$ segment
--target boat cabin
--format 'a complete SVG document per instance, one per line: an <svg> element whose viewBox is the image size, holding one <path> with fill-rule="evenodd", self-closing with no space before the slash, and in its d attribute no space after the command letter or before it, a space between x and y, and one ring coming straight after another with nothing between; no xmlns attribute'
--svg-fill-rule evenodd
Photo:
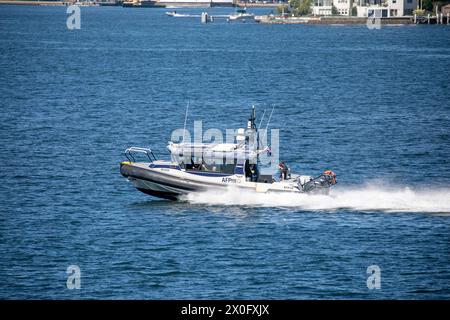
<svg viewBox="0 0 450 320"><path fill-rule="evenodd" d="M272 177L269 175L262 176L259 172L257 162L257 153L249 149L246 144L194 144L188 143L176 144L170 143L168 146L173 162L177 163L181 169L191 173L203 174L211 176L240 175L245 175L247 181L272 183Z"/></svg>

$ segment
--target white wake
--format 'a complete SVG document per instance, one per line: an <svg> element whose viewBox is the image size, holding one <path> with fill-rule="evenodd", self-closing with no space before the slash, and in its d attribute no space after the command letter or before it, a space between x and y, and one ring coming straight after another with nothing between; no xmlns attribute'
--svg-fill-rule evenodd
<svg viewBox="0 0 450 320"><path fill-rule="evenodd" d="M361 211L415 212L450 213L450 188L430 190L416 190L406 187L382 187L360 186L362 187L349 189L343 187L333 189L329 196L319 195L295 194L257 193L249 191L243 191L231 187L222 192L213 192L195 193L187 195L183 200L196 204L217 205L234 205L258 207L294 207L306 210L330 210L347 209Z"/></svg>

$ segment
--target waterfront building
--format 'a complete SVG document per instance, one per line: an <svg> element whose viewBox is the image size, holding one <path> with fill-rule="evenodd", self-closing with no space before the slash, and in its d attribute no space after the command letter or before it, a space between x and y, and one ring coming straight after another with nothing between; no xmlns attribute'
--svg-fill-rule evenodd
<svg viewBox="0 0 450 320"><path fill-rule="evenodd" d="M312 8L313 14L316 15L324 16L328 15L332 15L332 10L333 0L316 0L314 1L314 5Z"/></svg>
<svg viewBox="0 0 450 320"><path fill-rule="evenodd" d="M441 8L441 12L445 15L450 14L450 4L448 4L446 5Z"/></svg>
<svg viewBox="0 0 450 320"><path fill-rule="evenodd" d="M233 0L159 0L159 4L167 6L184 7L203 7L224 6L233 6L234 2Z"/></svg>
<svg viewBox="0 0 450 320"><path fill-rule="evenodd" d="M417 0L358 0L356 8L358 17L368 17L372 16L379 17L396 17L409 16L413 15L413 11L417 8Z"/></svg>
<svg viewBox="0 0 450 320"><path fill-rule="evenodd" d="M314 15L324 15L324 16L333 14L333 6L335 11L334 14L345 15L351 15L352 9L352 0L315 0L312 9Z"/></svg>
<svg viewBox="0 0 450 320"><path fill-rule="evenodd" d="M357 6L357 16L360 17L369 17L384 18L389 17L389 8L385 6L377 5L368 5L364 6Z"/></svg>
<svg viewBox="0 0 450 320"><path fill-rule="evenodd" d="M389 14L389 16L393 17L406 16L411 16L413 15L413 11L417 8L417 0L388 0Z"/></svg>
<svg viewBox="0 0 450 320"><path fill-rule="evenodd" d="M336 9L338 13L338 14L347 16L352 14L353 1L351 0L333 0L333 4Z"/></svg>

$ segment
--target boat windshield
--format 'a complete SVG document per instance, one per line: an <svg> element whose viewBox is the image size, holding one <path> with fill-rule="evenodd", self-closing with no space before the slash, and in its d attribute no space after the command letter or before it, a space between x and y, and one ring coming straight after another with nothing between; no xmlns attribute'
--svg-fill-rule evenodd
<svg viewBox="0 0 450 320"><path fill-rule="evenodd" d="M193 156L190 161L186 163L182 160L179 166L187 171L210 172L214 173L229 174L234 174L236 166L236 161L233 163L228 163L221 161L205 161L205 159L196 159L195 160Z"/></svg>

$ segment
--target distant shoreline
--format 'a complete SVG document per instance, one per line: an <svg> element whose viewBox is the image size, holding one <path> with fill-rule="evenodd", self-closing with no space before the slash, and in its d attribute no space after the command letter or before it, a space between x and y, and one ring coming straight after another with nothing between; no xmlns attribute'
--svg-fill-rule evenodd
<svg viewBox="0 0 450 320"><path fill-rule="evenodd" d="M255 16L255 22L262 24L297 24L320 25L356 25L369 24L371 18L350 16L308 16L284 17L270 14L266 15ZM417 22L414 16L395 17L385 17L376 19L380 25L414 25L418 24L427 25L432 25L436 24L445 25L449 25L450 19L446 16L441 17L440 21L436 16L418 17ZM51 1L19 0L0 0L0 5L38 6L68 6L74 4L74 0L68 1ZM121 3L107 2L98 2L90 0L93 2L82 2L78 5L85 6L117 6L121 7ZM268 4L260 3L247 3L246 6L256 8L265 8L269 9L274 7L273 3ZM192 8L189 6L179 5L180 8ZM239 7L245 6L240 2L235 5ZM164 8L167 3L156 7ZM201 7L194 8L212 8L207 6Z"/></svg>
<svg viewBox="0 0 450 320"><path fill-rule="evenodd" d="M40 6L65 6L69 4L69 2L57 1L29 1L21 0L23 1L11 0L13 1L7 0L0 0L0 5L21 5Z"/></svg>
<svg viewBox="0 0 450 320"><path fill-rule="evenodd" d="M66 6L71 4L75 1L51 1L21 0L0 0L0 5L19 5L42 6ZM275 8L280 4L274 3L244 3L240 2L235 4L237 7L258 8ZM191 7L199 7L206 8L210 6L200 6L193 4L192 5L181 3L168 3L160 6L160 7L164 7L164 5L172 5L183 8L184 7L188 8ZM93 1L93 3L101 6L108 5L101 2L97 2ZM221 7L220 4L215 4L214 7ZM121 6L120 4L116 4L117 6Z"/></svg>

